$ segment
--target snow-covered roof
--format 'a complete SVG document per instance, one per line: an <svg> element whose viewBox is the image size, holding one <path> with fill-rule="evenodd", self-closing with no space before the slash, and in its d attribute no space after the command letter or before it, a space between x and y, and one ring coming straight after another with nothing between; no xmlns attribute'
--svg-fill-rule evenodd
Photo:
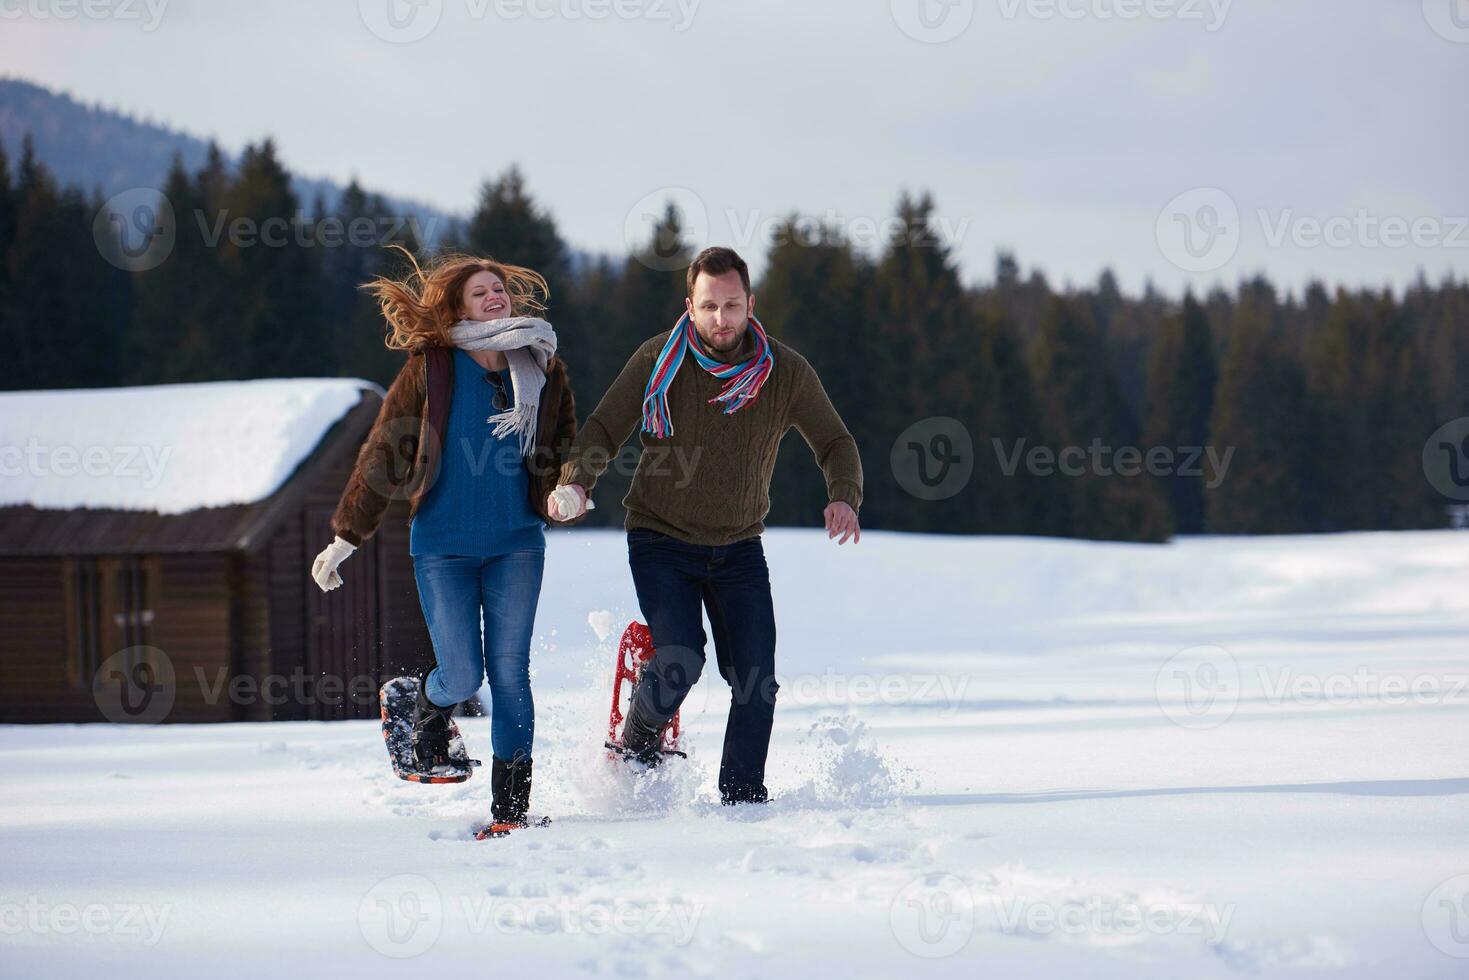
<svg viewBox="0 0 1469 980"><path fill-rule="evenodd" d="M382 391L366 380L305 378L216 382L133 387L0 393L0 506L29 505L45 509L98 508L178 514L199 508L258 502L274 493L310 454L328 430L360 401L363 390Z"/></svg>

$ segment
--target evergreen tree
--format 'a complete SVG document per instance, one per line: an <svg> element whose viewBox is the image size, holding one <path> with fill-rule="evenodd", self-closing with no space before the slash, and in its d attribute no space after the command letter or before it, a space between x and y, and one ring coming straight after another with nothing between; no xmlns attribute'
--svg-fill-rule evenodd
<svg viewBox="0 0 1469 980"><path fill-rule="evenodd" d="M223 265L237 301L219 326L228 362L245 376L268 377L334 374L339 357L324 326L321 306L319 250L305 244L298 227L301 217L299 202L290 185L290 178L277 159L273 142L268 139L259 145L245 148L237 176L224 195L220 244ZM243 231L230 231L228 225L241 218L249 222Z"/></svg>
<svg viewBox="0 0 1469 980"><path fill-rule="evenodd" d="M1185 298L1181 315L1167 319L1151 353L1147 375L1147 411L1142 440L1144 452L1156 447L1180 448L1205 446L1209 438L1208 424L1213 405L1216 370L1212 336L1203 307L1189 293ZM1164 479L1163 491L1170 501L1174 528L1178 533L1197 534L1204 530L1203 476L1174 473Z"/></svg>
<svg viewBox="0 0 1469 980"><path fill-rule="evenodd" d="M6 386L12 388L56 388L103 385L117 376L118 344L132 306L126 274L106 261L93 234L94 220L103 203L100 199L89 201L78 188L61 189L37 157L29 134L24 141L15 192L5 194L13 209L13 228L5 254L5 280L9 285L4 311L0 313L1 340L7 352Z"/></svg>
<svg viewBox="0 0 1469 980"><path fill-rule="evenodd" d="M1252 533L1439 526L1443 505L1422 477L1422 441L1443 422L1469 415L1469 283L1415 281L1397 302L1389 292L1329 292L1318 282L1283 300L1262 276L1173 306L1149 286L1140 297L1125 296L1109 271L1088 290L1057 297L1039 271L1024 274L1013 254L998 255L993 284L970 290L937 234L932 199L903 196L898 205L900 236L869 258L828 227L812 238L787 221L756 290L762 321L811 361L862 450L867 478L865 525L916 531L1064 534L1155 541L1170 531ZM58 185L27 138L14 165L0 147L0 334L7 351L5 387L35 388L290 375L350 374L388 383L403 359L384 347L380 312L359 286L376 274L406 271L390 240L420 251L412 227L393 221L382 198L352 182L329 211L319 198L306 218L270 140L249 149L234 172L216 145L193 177L176 158L161 187L177 219L174 249L160 266L131 273L110 264L100 195ZM694 252L671 205L651 236L628 256L576 256L513 168L485 184L473 217L444 236L451 246L540 270L551 285L550 306L584 419L636 346L675 323L685 308L684 270ZM897 435L917 421L941 416L958 418L973 437L973 477L955 497L930 502L904 491L890 470ZM1092 447L1202 445L1228 455L1228 470L1161 480L1116 475L1117 456L1091 459ZM816 524L826 498L805 446L793 438L784 444L772 487L771 523ZM1085 475L1040 477L1029 471L1026 449L1082 448ZM606 476L592 523L619 524L630 454Z"/></svg>
<svg viewBox="0 0 1469 980"><path fill-rule="evenodd" d="M129 331L135 300L132 275L109 262L94 237L92 224L107 204L98 188L88 202L78 190L67 190L63 195L66 251L56 256L56 264L60 270L57 281L63 281L76 292L64 300L66 320L74 326L70 332L77 342L70 356L74 384L90 387L111 385L124 372L125 340Z"/></svg>
<svg viewBox="0 0 1469 980"><path fill-rule="evenodd" d="M52 281L55 254L60 248L60 193L49 175L36 158L33 142L29 134L24 139L14 195L15 209L13 237L6 256L6 279L14 285L8 309L3 319L4 345L9 363L5 375L8 387L22 389L64 386L68 384L58 367L65 355L65 339L72 329L56 304L49 302L44 290L25 287L30 284Z"/></svg>
<svg viewBox="0 0 1469 980"><path fill-rule="evenodd" d="M1431 395L1411 329L1390 293L1353 295L1340 290L1321 335L1309 351L1308 376L1312 401L1319 413L1316 460L1322 491L1317 502L1326 529L1384 529L1430 527L1443 523L1440 507L1423 478L1421 456L1424 439L1436 428Z"/></svg>
<svg viewBox="0 0 1469 980"><path fill-rule="evenodd" d="M508 263L533 268L553 284L565 281L569 271L568 252L552 218L526 192L524 178L518 167L512 166L500 178L488 181L483 185L477 207L469 221L463 246L466 250Z"/></svg>
<svg viewBox="0 0 1469 980"><path fill-rule="evenodd" d="M816 370L831 401L858 442L865 473L875 476L887 467L887 449L866 438L871 424L866 413L874 397L868 366L875 353L870 315L872 269L833 228L821 227L806 232L793 216L779 227L757 293L756 315L771 335L794 347ZM814 466L810 450L799 436L792 434L783 441L772 482L770 524L820 526L827 499L822 475Z"/></svg>
<svg viewBox="0 0 1469 980"><path fill-rule="evenodd" d="M172 252L160 265L135 274L136 309L125 347L129 381L139 384L200 380L217 376L210 347L211 331L199 307L201 297L207 294L214 264L199 231L197 218L205 209L179 155L174 156L163 190L175 217L175 240Z"/></svg>
<svg viewBox="0 0 1469 980"><path fill-rule="evenodd" d="M5 151L3 141L0 141L0 290L4 289L8 282L3 257L15 240L18 207L17 190L14 186L8 156Z"/></svg>
<svg viewBox="0 0 1469 980"><path fill-rule="evenodd" d="M1067 481L1061 495L1069 499L1063 533L1085 538L1158 541L1166 538L1170 530L1167 509L1151 482L1141 474L1124 476L1117 471L1116 450L1135 444L1136 428L1111 370L1104 343L1083 304L1071 298L1053 298L1031 351L1032 369L1049 430L1057 436L1055 482ZM1064 466L1076 472L1068 473L1061 467L1060 453L1070 452ZM1077 448L1087 455L1079 460Z"/></svg>
<svg viewBox="0 0 1469 980"><path fill-rule="evenodd" d="M951 515L957 521L953 530L1005 534L1059 534L1064 529L1068 503L1061 483L1032 474L1023 463L1008 475L1000 465L1000 458L1013 459L1017 449L1046 444L1048 433L1042 406L1026 361L1024 348L1012 326L997 315L981 313L975 352L972 357L977 402L971 427L975 440L976 465L972 490L959 498L972 514L970 521Z"/></svg>
<svg viewBox="0 0 1469 980"><path fill-rule="evenodd" d="M865 420L882 466L874 474L888 475L887 453L906 428L928 418L949 417L964 421L974 419L976 402L968 371L977 333L973 310L949 250L936 233L933 200L926 195L916 200L904 194L898 205L897 222L901 231L884 249L874 272L874 314L870 365L883 365L881 391L871 401ZM939 530L946 526L942 515L955 509L951 502L917 500L891 478L866 480L863 510L873 527L907 526L916 530Z"/></svg>
<svg viewBox="0 0 1469 980"><path fill-rule="evenodd" d="M1023 277L1018 262L1012 253L1002 251L997 255L994 284L990 289L980 291L979 298L981 308L993 313L1013 328L1023 343L1029 344L1036 335L1052 294L1049 286L1043 275L1034 270L1028 279Z"/></svg>
<svg viewBox="0 0 1469 980"><path fill-rule="evenodd" d="M635 350L649 338L672 327L684 311L686 269L695 252L683 235L682 217L671 201L648 240L623 262L620 275L610 276L610 268L603 266L598 277L600 294L583 292L585 309L595 311L595 317L578 336L592 354L578 363L592 362L585 376L576 376L573 381L582 420L592 411L604 391ZM616 526L622 525L624 513L621 503L631 483L633 452L628 448L639 444L636 425L622 451L598 482L598 509L592 513L589 523ZM666 271L675 261L678 267ZM569 371L577 367L569 361Z"/></svg>
<svg viewBox="0 0 1469 980"><path fill-rule="evenodd" d="M1210 425L1210 441L1221 455L1232 453L1227 470L1208 472L1205 499L1209 530L1222 533L1296 533L1309 528L1314 502L1308 498L1307 469L1310 424L1306 412L1304 376L1299 362L1290 355L1287 343L1268 326L1259 312L1250 312L1235 322L1222 363Z"/></svg>
<svg viewBox="0 0 1469 980"><path fill-rule="evenodd" d="M11 283L9 274L10 262L9 256L16 242L17 223L19 206L17 189L13 185L9 159L5 151L3 141L0 141L0 337L12 342L19 338L12 336L7 325L11 316ZM10 371L4 375L9 379Z"/></svg>
<svg viewBox="0 0 1469 980"><path fill-rule="evenodd" d="M404 353L388 349L384 344L387 328L377 304L361 287L378 275L400 276L409 270L408 258L389 246L400 245L416 255L422 248L411 224L389 213L381 195L370 195L353 179L320 225L324 232L319 235L325 331L338 355L337 370L343 376L366 378L386 387L404 363Z"/></svg>
<svg viewBox="0 0 1469 980"><path fill-rule="evenodd" d="M1405 293L1403 313L1414 326L1420 362L1424 365L1436 420L1440 424L1469 414L1469 283L1458 283L1449 277L1437 288L1430 286L1420 274L1419 280Z"/></svg>

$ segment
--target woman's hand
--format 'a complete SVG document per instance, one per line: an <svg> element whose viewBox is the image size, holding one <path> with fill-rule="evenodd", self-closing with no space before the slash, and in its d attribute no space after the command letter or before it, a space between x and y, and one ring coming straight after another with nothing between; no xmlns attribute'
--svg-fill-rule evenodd
<svg viewBox="0 0 1469 980"><path fill-rule="evenodd" d="M339 536L315 558L311 571L312 577L324 593L341 586L344 582L336 568L357 548Z"/></svg>
<svg viewBox="0 0 1469 980"><path fill-rule="evenodd" d="M577 518L593 507L583 487L577 483L558 486L547 498L547 513L557 521L569 521Z"/></svg>

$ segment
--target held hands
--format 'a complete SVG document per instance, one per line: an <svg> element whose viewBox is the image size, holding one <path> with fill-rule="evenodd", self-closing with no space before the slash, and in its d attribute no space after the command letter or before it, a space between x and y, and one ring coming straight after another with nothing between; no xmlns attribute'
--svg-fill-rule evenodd
<svg viewBox="0 0 1469 980"><path fill-rule="evenodd" d="M824 509L824 520L829 539L841 535L838 545L845 544L850 536L855 544L860 542L860 528L857 515L850 505L841 501L834 501Z"/></svg>
<svg viewBox="0 0 1469 980"><path fill-rule="evenodd" d="M357 548L338 535L315 559L311 572L312 578L324 593L339 587L344 583L337 570L338 566Z"/></svg>
<svg viewBox="0 0 1469 980"><path fill-rule="evenodd" d="M577 518L587 511L596 508L590 500L584 488L578 484L565 484L557 487L547 498L547 512L554 519L560 521L569 521Z"/></svg>

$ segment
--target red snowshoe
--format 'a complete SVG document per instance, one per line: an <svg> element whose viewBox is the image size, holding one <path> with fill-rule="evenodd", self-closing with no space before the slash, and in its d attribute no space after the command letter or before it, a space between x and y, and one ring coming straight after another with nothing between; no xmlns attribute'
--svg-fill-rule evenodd
<svg viewBox="0 0 1469 980"><path fill-rule="evenodd" d="M607 739L604 744L608 751L608 759L638 758L637 754L623 746L621 733L625 717L624 704L629 705L642 671L648 666L655 652L650 632L646 625L637 621L631 621L619 641L612 694ZM656 750L657 755L687 757L687 753L681 750L680 714L676 712L661 732ZM631 682L626 699L623 693L623 681ZM656 757L642 761L656 764Z"/></svg>
<svg viewBox="0 0 1469 980"><path fill-rule="evenodd" d="M523 829L550 826L551 818L547 816L529 818L524 822L508 821L497 821L479 828L475 831L475 839L479 841L507 836L514 831Z"/></svg>

